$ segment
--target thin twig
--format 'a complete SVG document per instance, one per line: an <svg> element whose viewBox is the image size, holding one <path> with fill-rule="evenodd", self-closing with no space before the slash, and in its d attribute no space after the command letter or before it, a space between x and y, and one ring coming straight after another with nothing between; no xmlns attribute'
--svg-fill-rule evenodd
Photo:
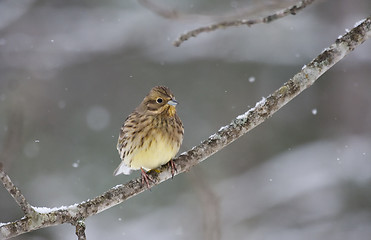
<svg viewBox="0 0 371 240"><path fill-rule="evenodd" d="M174 46L178 47L185 41L191 38L191 37L195 37L202 33L207 32L216 31L214 30L222 29L233 26L238 26L245 25L250 26L255 24L264 23L269 23L273 21L284 17L290 14L294 15L301 10L313 2L315 0L303 0L297 4L268 16L260 18L253 19L247 20L249 19L242 19L230 21L225 21L214 24L207 26L198 28L181 35L173 44Z"/></svg>
<svg viewBox="0 0 371 240"><path fill-rule="evenodd" d="M177 157L174 162L178 171L176 175L189 170L195 165L203 161L240 137L257 126L262 123L295 97L310 86L324 73L371 36L371 15L343 36L337 39L329 48L325 50L307 65L291 79L269 96L257 103L255 107L234 119L229 125L220 128L218 132L214 134L197 146ZM141 183L141 178L137 178L125 184L116 186L99 196L81 203L56 209L51 209L40 211L42 209L34 208L37 213L33 216L28 215L19 220L8 223L0 223L0 239L9 238L38 229L65 223L75 223L80 220L101 212L123 202L132 197L148 189L148 188ZM171 169L166 165L155 171L150 172L149 175L154 181L149 183L151 187L172 178Z"/></svg>
<svg viewBox="0 0 371 240"><path fill-rule="evenodd" d="M34 213L34 211L31 205L27 202L25 198L21 192L13 183L10 178L4 171L1 165L0 168L0 179L3 184L5 188L13 198L20 207L25 214L25 215L29 215L33 213Z"/></svg>
<svg viewBox="0 0 371 240"><path fill-rule="evenodd" d="M85 229L86 231L86 226L83 220L78 220L80 221L77 221L76 225L76 229L75 234L77 235L78 239L79 240L86 240Z"/></svg>

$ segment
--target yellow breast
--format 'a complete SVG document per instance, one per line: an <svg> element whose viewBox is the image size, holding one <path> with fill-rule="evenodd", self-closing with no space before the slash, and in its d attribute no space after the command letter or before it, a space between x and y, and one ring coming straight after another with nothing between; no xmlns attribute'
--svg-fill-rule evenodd
<svg viewBox="0 0 371 240"><path fill-rule="evenodd" d="M171 142L167 137L165 137L161 134L156 134L157 136L152 138L152 139L145 142L142 147L138 149L131 154L128 166L134 170L142 168L148 171L149 170L156 168L168 162L175 156L179 149L179 145L175 142Z"/></svg>

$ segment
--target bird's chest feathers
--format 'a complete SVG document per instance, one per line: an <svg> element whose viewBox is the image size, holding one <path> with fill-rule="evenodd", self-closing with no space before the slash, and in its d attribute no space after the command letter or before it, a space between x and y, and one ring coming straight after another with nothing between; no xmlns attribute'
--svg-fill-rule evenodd
<svg viewBox="0 0 371 240"><path fill-rule="evenodd" d="M156 168L166 163L175 156L179 149L175 142L165 135L160 133L156 133L151 136L143 145L140 150L138 150L132 158L131 167L135 169L138 169L142 167L148 170Z"/></svg>
<svg viewBox="0 0 371 240"><path fill-rule="evenodd" d="M176 113L176 108L173 106L169 106L167 110L167 115L170 117L174 117L174 116Z"/></svg>

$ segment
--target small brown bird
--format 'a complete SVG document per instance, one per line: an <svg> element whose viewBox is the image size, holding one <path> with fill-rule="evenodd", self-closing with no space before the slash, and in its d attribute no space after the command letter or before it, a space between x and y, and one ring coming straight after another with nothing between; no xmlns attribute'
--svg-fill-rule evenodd
<svg viewBox="0 0 371 240"><path fill-rule="evenodd" d="M122 162L114 172L115 176L121 174L130 174L132 170L141 170L142 176L142 183L146 182L149 188L148 177L145 172L170 162L173 176L176 169L172 159L178 152L183 139L184 129L181 121L176 112L176 105L178 104L169 88L162 86L156 86L150 90L148 94L141 103L128 117L121 128L120 134L118 140L117 147Z"/></svg>

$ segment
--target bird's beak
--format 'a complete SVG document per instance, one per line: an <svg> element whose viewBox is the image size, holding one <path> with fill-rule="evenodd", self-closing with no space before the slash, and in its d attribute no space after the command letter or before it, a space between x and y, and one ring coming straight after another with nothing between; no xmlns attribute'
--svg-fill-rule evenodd
<svg viewBox="0 0 371 240"><path fill-rule="evenodd" d="M175 100L172 99L168 101L167 104L168 104L172 106L175 106L179 103Z"/></svg>

